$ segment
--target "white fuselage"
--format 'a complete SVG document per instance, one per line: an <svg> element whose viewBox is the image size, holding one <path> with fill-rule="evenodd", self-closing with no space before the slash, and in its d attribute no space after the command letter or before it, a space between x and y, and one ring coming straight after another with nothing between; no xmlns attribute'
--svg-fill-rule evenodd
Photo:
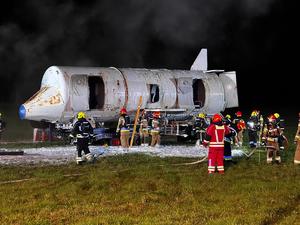
<svg viewBox="0 0 300 225"><path fill-rule="evenodd" d="M46 71L43 76L41 84L41 89L32 97L21 106L19 112L21 119L25 119L37 121L58 122L68 122L78 111L83 111L93 118L97 121L116 121L121 107L126 107L128 113L133 115L137 108L140 96L142 96L142 103L141 108L148 109L157 109L163 111L178 111L187 113L202 112L210 114L222 111L226 108L234 107L238 107L238 100L236 78L235 72L225 72L218 75L215 73L207 73L197 70L178 70L156 69L135 69L131 68L125 69L94 67L69 67L51 66Z"/></svg>

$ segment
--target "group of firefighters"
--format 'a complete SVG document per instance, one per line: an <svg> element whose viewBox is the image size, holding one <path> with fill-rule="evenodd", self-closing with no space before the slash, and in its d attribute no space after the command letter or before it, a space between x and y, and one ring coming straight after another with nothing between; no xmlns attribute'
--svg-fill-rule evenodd
<svg viewBox="0 0 300 225"><path fill-rule="evenodd" d="M86 114L83 112L79 112L77 115L77 119L70 135L71 139L76 137L77 154L76 161L78 165L85 161L91 162L95 159L89 150L89 143L93 135L93 128L89 121L86 118ZM151 135L151 142L150 146L154 147L159 146L160 142L160 122L159 120L160 116L159 112L153 112L153 118L151 118L151 130L149 127L148 119L146 119L145 112L143 112L141 118L139 119L140 125L139 133L142 146L148 146L149 138L150 133ZM126 107L120 110L120 115L117 126L116 132L120 139L121 146L125 149L129 148L130 128L130 119L127 113ZM84 152L84 155L81 153Z"/></svg>
<svg viewBox="0 0 300 225"><path fill-rule="evenodd" d="M246 130L248 131L250 148L255 149L260 146L267 150L267 163L281 163L280 149L284 149L287 143L287 140L283 133L284 128L279 114L275 113L268 116L265 122L263 117L258 110L253 110L250 117L246 122L242 117L242 111L236 112L233 119L228 113L225 117L221 114L216 114L212 116L208 116L204 113L198 114L193 121L193 127L198 144L208 148L208 173L212 174L216 172L220 173L224 173L224 161L232 162L231 149L232 145L240 147L243 145L243 136ZM80 164L85 161L92 162L94 158L90 151L88 146L90 141L93 136L93 127L87 119L84 112L77 113L77 119L70 136L76 137L77 153L76 164ZM138 132L141 146L150 146L154 147L160 145L161 120L159 111L152 112L150 117L143 109L141 115L138 121L139 125ZM116 132L120 138L120 144L125 149L129 147L130 129L130 119L125 108L120 109L120 115L117 126ZM300 112L298 128L294 141L297 145L294 160L294 164L300 164ZM2 126L6 127L4 121Z"/></svg>
<svg viewBox="0 0 300 225"><path fill-rule="evenodd" d="M160 112L158 111L154 111L151 117L147 115L145 110L142 110L141 115L138 121L139 123L139 133L138 138L139 136L141 146L149 146L150 136L151 134L151 141L150 146L153 147L158 147L160 144L160 129L161 125L160 116ZM124 148L128 148L129 146L130 130L130 119L128 115L127 116L127 112L126 108L122 108L120 111L120 115L117 126L116 133L120 136L120 140L121 146Z"/></svg>
<svg viewBox="0 0 300 225"><path fill-rule="evenodd" d="M215 114L212 118L211 123L206 130L203 145L208 146L209 144L208 159L208 173L211 174L217 171L222 174L224 173L224 161L231 159L231 143L235 143L235 145L240 146L243 144L243 134L246 129L248 130L250 148L254 149L261 146L267 150L267 163L281 163L280 150L284 150L288 143L288 141L284 134L284 130L283 121L278 113L270 114L265 122L263 117L258 110L253 110L250 117L246 123L242 118L242 114L239 110L235 115L235 117L231 122L231 116L227 114L224 118L219 114ZM300 112L299 117L298 128L293 142L297 145L294 158L294 164L300 164Z"/></svg>

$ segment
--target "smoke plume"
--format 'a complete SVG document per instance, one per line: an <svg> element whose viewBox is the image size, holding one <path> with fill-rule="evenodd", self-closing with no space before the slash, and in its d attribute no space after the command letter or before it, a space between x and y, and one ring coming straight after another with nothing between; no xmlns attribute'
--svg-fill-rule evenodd
<svg viewBox="0 0 300 225"><path fill-rule="evenodd" d="M238 37L248 41L247 37L255 27L254 21L269 14L272 8L277 1L273 0L212 0L208 1L202 0L183 1L179 0L138 0L116 1L109 0L97 1L67 1L63 2L50 0L41 1L30 0L26 1L12 1L11 5L1 11L0 36L1 96L0 101L13 101L22 102L38 90L43 72L51 65L78 66L105 66L128 67L163 67L173 69L188 69L202 47L208 47L210 56L214 58L213 64L235 68L239 57L235 55L235 51L252 54L252 45L241 41Z"/></svg>

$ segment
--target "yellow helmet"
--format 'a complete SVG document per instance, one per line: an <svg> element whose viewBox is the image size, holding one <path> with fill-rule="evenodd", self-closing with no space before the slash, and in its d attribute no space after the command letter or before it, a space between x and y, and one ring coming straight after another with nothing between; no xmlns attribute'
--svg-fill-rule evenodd
<svg viewBox="0 0 300 225"><path fill-rule="evenodd" d="M257 116L258 114L256 110L254 110L253 112L252 110L251 116Z"/></svg>
<svg viewBox="0 0 300 225"><path fill-rule="evenodd" d="M86 116L84 112L79 112L77 115L77 119L86 118Z"/></svg>
<svg viewBox="0 0 300 225"><path fill-rule="evenodd" d="M1 118L2 114L0 111L0 116Z"/></svg>
<svg viewBox="0 0 300 225"><path fill-rule="evenodd" d="M205 114L203 113L199 113L198 116L200 118L205 118Z"/></svg>
<svg viewBox="0 0 300 225"><path fill-rule="evenodd" d="M225 118L230 119L231 119L231 117L228 113L225 117Z"/></svg>
<svg viewBox="0 0 300 225"><path fill-rule="evenodd" d="M277 119L281 116L277 113L274 113L274 115L276 118Z"/></svg>

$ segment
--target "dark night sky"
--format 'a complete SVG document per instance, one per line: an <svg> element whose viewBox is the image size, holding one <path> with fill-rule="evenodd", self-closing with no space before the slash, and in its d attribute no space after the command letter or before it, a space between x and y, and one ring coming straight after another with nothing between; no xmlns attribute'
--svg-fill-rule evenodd
<svg viewBox="0 0 300 225"><path fill-rule="evenodd" d="M1 102L11 101L21 103L39 89L42 76L45 70L52 65L79 66L102 66L180 69L189 69L201 48L208 48L209 69L216 69L235 70L237 75L240 106L250 108L271 107L280 103L280 107L293 107L299 109L299 103L295 101L297 86L296 81L298 74L298 63L296 45L300 37L295 35L298 28L295 18L297 7L287 0L184 0L127 0L77 1L33 0L20 1L12 0L6 5L1 5L0 26L0 66Z"/></svg>

